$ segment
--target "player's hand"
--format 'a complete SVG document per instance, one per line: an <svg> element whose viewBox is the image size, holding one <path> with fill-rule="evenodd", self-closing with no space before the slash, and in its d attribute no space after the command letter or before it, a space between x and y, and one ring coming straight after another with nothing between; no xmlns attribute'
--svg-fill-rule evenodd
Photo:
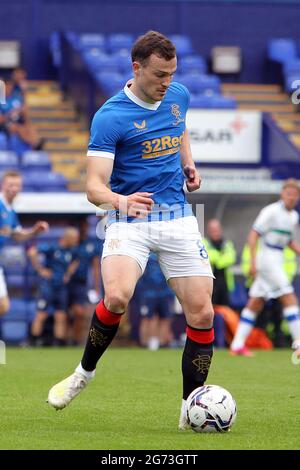
<svg viewBox="0 0 300 470"><path fill-rule="evenodd" d="M33 232L36 236L37 235L41 233L45 232L49 230L49 224L45 221L39 221L35 223L33 227Z"/></svg>
<svg viewBox="0 0 300 470"><path fill-rule="evenodd" d="M71 277L69 273L65 273L64 277L63 278L63 283L65 284L69 283Z"/></svg>
<svg viewBox="0 0 300 470"><path fill-rule="evenodd" d="M38 271L40 272L38 272L41 277L45 279L51 279L53 275L53 273L50 269L46 268L43 268Z"/></svg>
<svg viewBox="0 0 300 470"><path fill-rule="evenodd" d="M11 236L12 232L12 231L11 227L7 226L3 226L2 230L1 228L0 231L0 236L4 236L8 237Z"/></svg>
<svg viewBox="0 0 300 470"><path fill-rule="evenodd" d="M192 192L200 188L201 182L201 178L198 172L194 166L186 165L183 169L185 175L187 179L186 180L186 185L188 192Z"/></svg>
<svg viewBox="0 0 300 470"><path fill-rule="evenodd" d="M145 218L152 209L154 202L151 198L153 193L143 192L138 192L128 196L124 196L120 195L118 201L118 209L122 212L127 214L130 216L138 218Z"/></svg>

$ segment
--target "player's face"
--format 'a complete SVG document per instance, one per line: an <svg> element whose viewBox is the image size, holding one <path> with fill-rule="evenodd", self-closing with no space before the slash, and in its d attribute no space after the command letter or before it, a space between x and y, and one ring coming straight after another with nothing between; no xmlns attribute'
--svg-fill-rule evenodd
<svg viewBox="0 0 300 470"><path fill-rule="evenodd" d="M137 62L134 62L133 67L135 74L135 81L141 96L140 96L144 101L152 103L159 101L163 99L167 91L177 67L177 61L176 57L168 61L154 54L152 54L144 66Z"/></svg>
<svg viewBox="0 0 300 470"><path fill-rule="evenodd" d="M294 209L297 205L300 197L299 191L295 188L291 187L286 187L286 188L282 190L281 197L283 201L286 208L286 209L290 210Z"/></svg>
<svg viewBox="0 0 300 470"><path fill-rule="evenodd" d="M8 176L6 177L5 177L2 183L2 191L6 200L11 203L13 200L18 194L22 189L22 181L21 177L15 176Z"/></svg>

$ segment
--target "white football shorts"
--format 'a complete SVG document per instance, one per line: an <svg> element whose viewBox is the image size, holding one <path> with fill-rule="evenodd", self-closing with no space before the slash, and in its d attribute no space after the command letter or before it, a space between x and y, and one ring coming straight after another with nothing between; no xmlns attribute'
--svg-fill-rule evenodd
<svg viewBox="0 0 300 470"><path fill-rule="evenodd" d="M286 294L293 293L294 289L288 279L284 270L282 266L273 266L273 269L259 269L256 276L254 281L249 291L249 296L256 298L264 298L265 300L278 298Z"/></svg>
<svg viewBox="0 0 300 470"><path fill-rule="evenodd" d="M176 277L203 276L214 278L212 272L207 252L204 246L195 216L189 216L170 220L146 222L134 222L130 223L122 222L115 222L108 226L103 249L102 259L108 256L117 255L126 255L136 260L140 267L143 274L146 267L150 251L154 251L157 255L162 270L165 276L166 280Z"/></svg>

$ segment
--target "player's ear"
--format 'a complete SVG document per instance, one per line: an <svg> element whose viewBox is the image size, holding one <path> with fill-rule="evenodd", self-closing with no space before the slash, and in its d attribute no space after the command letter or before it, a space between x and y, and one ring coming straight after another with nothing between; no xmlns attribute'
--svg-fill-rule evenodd
<svg viewBox="0 0 300 470"><path fill-rule="evenodd" d="M134 61L132 65L134 74L136 75L140 75L139 74L141 70L141 64L138 62Z"/></svg>

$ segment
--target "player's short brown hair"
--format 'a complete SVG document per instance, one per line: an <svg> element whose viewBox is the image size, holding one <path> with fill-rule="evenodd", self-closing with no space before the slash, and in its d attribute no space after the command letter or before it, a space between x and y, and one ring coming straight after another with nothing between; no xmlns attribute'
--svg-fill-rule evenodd
<svg viewBox="0 0 300 470"><path fill-rule="evenodd" d="M299 183L296 179L292 178L288 178L284 183L282 189L291 188L297 189L300 195L300 187Z"/></svg>
<svg viewBox="0 0 300 470"><path fill-rule="evenodd" d="M3 174L2 178L2 182L3 180L4 182L5 178L10 177L15 177L22 178L22 177L21 173L15 170L8 170Z"/></svg>
<svg viewBox="0 0 300 470"><path fill-rule="evenodd" d="M132 62L136 61L141 63L142 65L146 64L150 56L153 54L168 61L176 57L176 49L174 44L166 37L162 34L156 31L149 31L144 35L139 37L133 46L131 52Z"/></svg>

